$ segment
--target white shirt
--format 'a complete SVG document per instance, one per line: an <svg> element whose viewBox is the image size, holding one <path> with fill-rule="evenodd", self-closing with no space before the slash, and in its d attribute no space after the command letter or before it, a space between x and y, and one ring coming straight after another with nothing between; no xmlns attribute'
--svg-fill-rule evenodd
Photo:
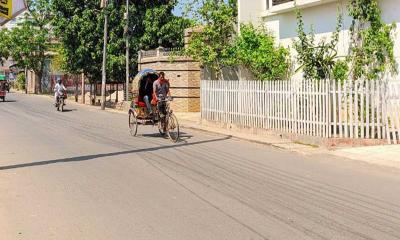
<svg viewBox="0 0 400 240"><path fill-rule="evenodd" d="M59 96L64 94L62 93L67 90L66 89L64 85L62 84L57 83L54 88L54 90L55 94Z"/></svg>

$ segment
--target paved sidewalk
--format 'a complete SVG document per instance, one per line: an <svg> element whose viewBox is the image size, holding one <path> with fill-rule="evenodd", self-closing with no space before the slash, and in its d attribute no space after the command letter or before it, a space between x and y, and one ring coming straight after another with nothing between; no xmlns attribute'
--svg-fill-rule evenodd
<svg viewBox="0 0 400 240"><path fill-rule="evenodd" d="M388 166L391 167L400 168L400 145L383 145L381 146L355 147L351 148L346 148L329 151L330 154L341 157L349 158L349 159L365 161L370 163Z"/></svg>

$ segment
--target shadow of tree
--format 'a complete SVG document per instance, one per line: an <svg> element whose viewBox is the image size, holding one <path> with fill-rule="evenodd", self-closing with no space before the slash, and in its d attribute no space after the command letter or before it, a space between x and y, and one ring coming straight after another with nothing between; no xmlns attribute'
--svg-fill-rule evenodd
<svg viewBox="0 0 400 240"><path fill-rule="evenodd" d="M231 136L226 136L226 137L215 139L201 141L183 144L162 146L147 148L131 150L116 152L100 154L96 154L83 156L74 157L59 159L42 161L36 162L19 164L4 166L0 166L0 171L15 169L22 168L40 166L61 163L76 162L92 160L105 157L109 157L122 155L135 153L148 152L156 151L166 149L170 149L203 144L227 140L231 138Z"/></svg>

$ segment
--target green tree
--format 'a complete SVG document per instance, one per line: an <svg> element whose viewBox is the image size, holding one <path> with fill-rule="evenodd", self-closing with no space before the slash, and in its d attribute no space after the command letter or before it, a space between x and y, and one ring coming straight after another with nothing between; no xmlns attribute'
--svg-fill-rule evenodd
<svg viewBox="0 0 400 240"><path fill-rule="evenodd" d="M40 94L42 92L41 85L41 79L43 75L44 68L45 62L48 58L45 54L48 48L48 34L46 31L42 31L36 28L29 23L25 21L21 26L13 29L10 33L10 55L20 68L25 69L33 70L38 76L39 88L38 90Z"/></svg>
<svg viewBox="0 0 400 240"><path fill-rule="evenodd" d="M5 60L7 60L10 54L10 39L9 32L7 29L4 29L0 30L0 64L3 64Z"/></svg>
<svg viewBox="0 0 400 240"><path fill-rule="evenodd" d="M337 53L337 46L339 39L339 34L342 23L342 17L340 14L338 17L336 28L331 37L330 42L324 39L317 43L315 40L315 34L312 28L309 34L305 33L304 24L300 10L297 13L297 31L299 39L294 42L294 47L298 54L296 55L297 63L300 65L296 71L302 70L305 79L314 80L320 80L334 78L338 80L342 80L345 78L347 70L347 63L342 60L339 61Z"/></svg>
<svg viewBox="0 0 400 240"><path fill-rule="evenodd" d="M45 0L36 0L34 1L28 1L28 11L25 15L24 21L17 27L11 30L9 37L10 41L9 42L10 55L20 68L32 70L38 75L38 92L42 93L42 86L41 82L44 70L46 60L50 57L46 55L51 48L51 24L50 26L51 15L49 2Z"/></svg>
<svg viewBox="0 0 400 240"><path fill-rule="evenodd" d="M63 59L62 69L70 73L85 73L89 79L96 80L100 79L101 73L102 30L101 13L100 15L99 1L94 0L82 1L73 1L53 0L51 3L53 18L51 23L54 28L54 33L61 45L58 51L58 53L62 55L61 59Z"/></svg>
<svg viewBox="0 0 400 240"><path fill-rule="evenodd" d="M55 32L62 45L68 71L76 73L81 72L85 73L93 82L99 81L101 77L102 50L103 44L101 40L103 36L104 13L109 15L109 34L107 52L107 72L109 77L108 81L116 81L124 79L125 75L125 52L124 29L126 22L124 16L126 6L125 1L119 0L110 0L107 8L101 11L98 0L75 1L53 0L52 6L55 17L52 23L55 29ZM174 47L183 46L183 29L190 25L190 21L173 16L172 10L177 1L167 1L131 0L129 8L130 14L129 22L130 60L132 68L130 72L135 72L137 63L137 54L140 49L154 48L158 46L158 41L161 40L163 47Z"/></svg>
<svg viewBox="0 0 400 240"><path fill-rule="evenodd" d="M168 1L164 4L146 8L143 17L143 24L144 30L143 34L140 39L141 44L147 48L153 48L158 47L159 42L163 47L181 47L184 45L183 30L193 25L193 21L186 18L174 16L172 13L173 8L177 5L177 1Z"/></svg>
<svg viewBox="0 0 400 240"><path fill-rule="evenodd" d="M376 0L351 0L349 6L349 14L353 19L350 27L351 39L350 53L348 58L351 63L352 69L351 67L352 76L354 80L365 76L368 79L376 79L386 72L397 73L397 66L394 54L394 44L393 35L396 27L396 23L388 24L384 23L381 17L381 11Z"/></svg>
<svg viewBox="0 0 400 240"><path fill-rule="evenodd" d="M194 15L197 19L199 25L203 30L199 32L193 33L188 47L185 52L203 65L209 67L216 72L218 78L223 80L223 75L222 68L235 64L235 55L232 43L233 36L235 32L236 16L236 1L212 0L204 0L204 3L202 4Z"/></svg>
<svg viewBox="0 0 400 240"><path fill-rule="evenodd" d="M237 63L247 67L258 80L281 80L286 78L288 74L289 64L289 50L283 47L276 46L274 36L264 28L262 27L257 28L250 24L242 24L240 34L235 40L233 44Z"/></svg>
<svg viewBox="0 0 400 240"><path fill-rule="evenodd" d="M26 81L25 74L21 73L19 73L16 78L15 87L19 90L25 90L25 83Z"/></svg>

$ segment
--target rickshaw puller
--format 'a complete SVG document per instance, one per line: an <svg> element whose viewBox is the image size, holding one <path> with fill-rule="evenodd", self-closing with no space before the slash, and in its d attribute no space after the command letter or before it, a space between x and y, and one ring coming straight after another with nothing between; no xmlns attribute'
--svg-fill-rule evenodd
<svg viewBox="0 0 400 240"><path fill-rule="evenodd" d="M157 107L161 118L165 113L161 110L163 110L159 103L159 99L157 98L161 97L163 99L164 99L168 96L170 96L170 87L169 80L167 79L165 79L165 74L164 72L160 72L159 77L153 84L153 104L157 104Z"/></svg>

